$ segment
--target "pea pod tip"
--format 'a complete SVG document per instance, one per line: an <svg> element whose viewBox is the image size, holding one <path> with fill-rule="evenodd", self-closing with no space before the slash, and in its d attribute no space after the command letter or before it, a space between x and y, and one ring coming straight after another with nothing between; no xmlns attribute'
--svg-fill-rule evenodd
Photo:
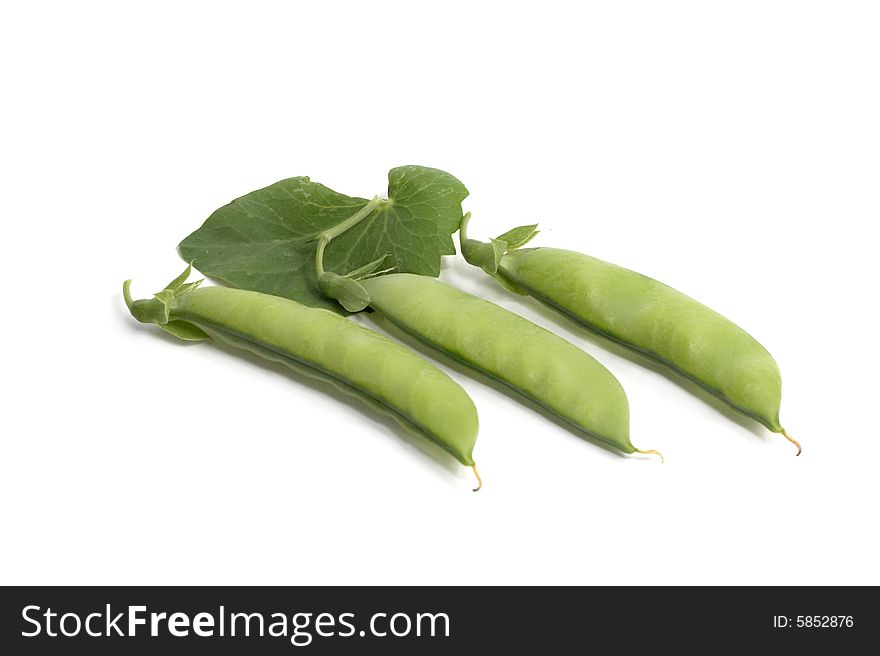
<svg viewBox="0 0 880 656"><path fill-rule="evenodd" d="M660 459L662 465L665 461L665 457L659 451L655 450L643 450L636 448L633 450L637 453L649 455L649 454L657 455Z"/></svg>
<svg viewBox="0 0 880 656"><path fill-rule="evenodd" d="M478 486L471 491L478 492L482 487L483 483L478 471L475 463L471 465L471 466L478 482Z"/></svg>
<svg viewBox="0 0 880 656"><path fill-rule="evenodd" d="M782 429L781 432L784 437L789 441L795 445L798 449L796 456L801 455L802 449L800 443L793 438L787 433L785 429Z"/></svg>

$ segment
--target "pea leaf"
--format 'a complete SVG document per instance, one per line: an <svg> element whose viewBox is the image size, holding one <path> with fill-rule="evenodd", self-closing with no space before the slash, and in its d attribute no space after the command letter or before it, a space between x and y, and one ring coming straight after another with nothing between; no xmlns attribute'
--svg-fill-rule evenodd
<svg viewBox="0 0 880 656"><path fill-rule="evenodd" d="M216 210L201 226L179 244L180 255L203 273L232 286L290 298L314 307L321 307L344 313L343 307L322 294L315 270L315 235L342 222L368 203L367 199L342 195L304 176L284 180L245 195ZM327 246L324 256L325 270L343 275L384 257L382 266L396 271L433 276L439 275L441 256L456 253L451 236L458 228L462 217L461 203L468 194L463 184L451 175L440 170L417 166L402 166L389 171L388 199L373 213Z"/></svg>

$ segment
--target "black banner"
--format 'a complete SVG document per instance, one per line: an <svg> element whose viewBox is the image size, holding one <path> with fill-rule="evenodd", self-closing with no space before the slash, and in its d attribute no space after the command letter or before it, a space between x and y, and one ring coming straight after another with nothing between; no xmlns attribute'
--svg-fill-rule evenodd
<svg viewBox="0 0 880 656"><path fill-rule="evenodd" d="M0 589L0 652L8 654L46 654L80 652L92 654L149 653L190 654L197 650L255 654L338 654L342 653L425 654L469 653L479 648L540 650L544 653L569 653L596 646L598 640L627 652L639 648L697 649L714 652L718 647L769 650L805 647L841 650L873 643L877 630L877 588L813 587L570 587L193 587L9 587Z"/></svg>

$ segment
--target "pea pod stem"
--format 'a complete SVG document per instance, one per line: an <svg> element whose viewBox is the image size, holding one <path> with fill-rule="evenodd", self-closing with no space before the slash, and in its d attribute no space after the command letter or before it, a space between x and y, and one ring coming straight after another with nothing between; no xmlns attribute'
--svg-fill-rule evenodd
<svg viewBox="0 0 880 656"><path fill-rule="evenodd" d="M459 231L459 235L461 240L468 240L467 231L467 226L471 220L472 214L469 210L468 212L464 214L460 223Z"/></svg>
<svg viewBox="0 0 880 656"><path fill-rule="evenodd" d="M124 301L130 312L133 306L133 300L130 289L131 288L132 280L128 279L123 282L123 295Z"/></svg>
<svg viewBox="0 0 880 656"><path fill-rule="evenodd" d="M319 237L316 253L316 273L319 280L325 272L323 265L324 250L329 242L329 238L325 237Z"/></svg>

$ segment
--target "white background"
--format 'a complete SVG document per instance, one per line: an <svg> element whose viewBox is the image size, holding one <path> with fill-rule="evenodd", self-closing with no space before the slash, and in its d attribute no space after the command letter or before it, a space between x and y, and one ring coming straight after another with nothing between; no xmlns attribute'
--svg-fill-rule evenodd
<svg viewBox="0 0 880 656"><path fill-rule="evenodd" d="M877 221L880 214L880 13L871 2L545 2L28 3L0 10L3 335L0 582L124 584L538 584L878 584ZM522 223L542 222L537 244L577 249L651 275L701 300L743 325L774 354L784 375L783 422L805 447L800 458L784 439L708 404L673 379L633 362L531 300L515 298L457 257L446 260L441 278L506 306L574 341L614 370L629 394L634 443L666 453L665 466L647 457L622 458L583 441L499 390L440 362L473 395L482 419L476 455L486 487L474 495L472 473L353 405L283 372L202 344L186 346L130 318L122 304L120 282L132 276L139 297L155 291L182 269L174 247L215 209L237 196L291 175L306 175L344 193L367 196L385 191L387 169L412 162L448 170L468 185L473 237L485 238Z"/></svg>

